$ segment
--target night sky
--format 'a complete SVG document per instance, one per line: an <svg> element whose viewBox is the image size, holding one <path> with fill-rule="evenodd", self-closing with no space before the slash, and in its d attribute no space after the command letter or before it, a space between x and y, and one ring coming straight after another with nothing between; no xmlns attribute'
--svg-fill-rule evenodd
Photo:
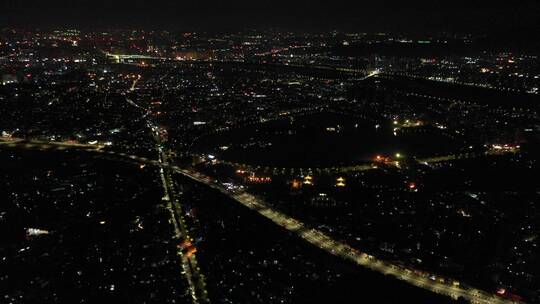
<svg viewBox="0 0 540 304"><path fill-rule="evenodd" d="M434 0L397 1L393 0L363 1L339 0L326 1L318 0L261 0L255 1L239 0L229 1L219 0L193 1L171 0L0 0L0 21L2 25L76 26L97 27L117 27L172 28L177 29L190 28L221 29L264 26L283 27L293 27L303 29L316 29L347 28L372 31L377 30L428 31L443 31L478 32L493 31L534 30L540 27L540 0L512 0L496 5L493 1L463 0L450 1Z"/></svg>

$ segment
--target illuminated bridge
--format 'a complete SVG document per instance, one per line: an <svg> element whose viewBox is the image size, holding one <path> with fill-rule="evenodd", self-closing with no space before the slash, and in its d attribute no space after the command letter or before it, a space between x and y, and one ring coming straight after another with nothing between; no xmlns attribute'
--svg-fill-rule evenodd
<svg viewBox="0 0 540 304"><path fill-rule="evenodd" d="M165 58L146 55L134 54L114 54L106 52L102 52L109 58L114 59L116 63L121 63L126 61L127 60L158 60L167 59Z"/></svg>

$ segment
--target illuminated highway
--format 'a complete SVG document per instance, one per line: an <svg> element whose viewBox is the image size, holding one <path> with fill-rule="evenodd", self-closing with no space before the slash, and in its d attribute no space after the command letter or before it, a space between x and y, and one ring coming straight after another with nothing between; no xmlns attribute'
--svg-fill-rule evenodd
<svg viewBox="0 0 540 304"><path fill-rule="evenodd" d="M378 259L368 254L359 251L342 242L336 241L319 230L307 228L303 223L285 214L275 210L270 207L262 200L253 195L244 192L240 193L233 193L213 182L212 179L199 173L180 169L179 172L188 177L196 181L204 184L232 198L243 205L257 212L282 227L294 233L306 241L329 253L380 273L387 275L432 292L450 297L456 300L461 297L473 303L483 304L494 303L520 303L513 301L507 300L477 289L462 287L460 283L454 280L444 279L431 274L421 273L390 262Z"/></svg>
<svg viewBox="0 0 540 304"><path fill-rule="evenodd" d="M177 245L177 255L181 261L182 269L182 274L184 274L188 283L193 302L196 304L209 302L205 279L201 272L197 261L196 254L197 248L192 244L194 240L190 237L188 227L184 219L180 198L181 197L177 190L177 185L173 179L173 169L168 165L170 161L169 157L170 151L162 148L166 146L166 138L164 130L157 126L144 114L142 116L146 123L156 143L156 148L158 152L158 161L152 161L148 160L148 163L157 165L160 169L160 176L164 192L163 200L165 207L170 213L170 217L169 221L173 226L175 239L179 242ZM127 103L139 109L146 113L146 109L130 99L126 98ZM120 155L136 161L143 162L143 158L139 158L135 156L130 156L120 153ZM132 91L140 78L139 76L130 89Z"/></svg>
<svg viewBox="0 0 540 304"><path fill-rule="evenodd" d="M190 236L187 226L184 219L180 201L180 196L177 190L177 186L172 177L172 171L170 166L163 166L168 163L167 153L160 148L160 151L158 164L160 168L160 175L164 191L164 195L163 200L167 209L170 213L171 217L169 221L173 224L175 237L178 241L177 248L177 254L181 260L182 267L190 288L192 298L194 303L208 303L208 294L204 277L200 271L195 253L196 249L192 244L193 240Z"/></svg>
<svg viewBox="0 0 540 304"><path fill-rule="evenodd" d="M29 140L0 138L0 147L27 149L50 150L60 150L75 149L73 150L95 153L106 156L110 156L131 162L130 163L151 165L160 168L160 175L164 191L163 201L166 208L171 214L169 221L172 224L175 238L178 242L177 247L177 254L181 262L182 268L181 272L185 275L189 285L192 298L194 303L205 303L209 302L206 288L205 277L200 272L195 253L196 247L182 245L189 244L193 241L190 236L186 225L184 221L178 193L176 186L172 178L172 173L180 169L173 170L173 166L169 165L166 153L160 149L159 160L153 160L124 153L103 150L104 146L98 145L83 144L72 142L49 142ZM158 141L158 148L162 141Z"/></svg>
<svg viewBox="0 0 540 304"><path fill-rule="evenodd" d="M23 139L17 138L10 138L0 137L0 146L22 147L29 149L35 148L45 150L51 149L55 150L76 149L94 151L99 151L105 147L105 145L96 143L97 144L85 144L76 142L68 141L56 142L52 141L32 140Z"/></svg>
<svg viewBox="0 0 540 304"><path fill-rule="evenodd" d="M378 75L380 74L380 71L376 70L368 74L364 77L359 80L365 80Z"/></svg>
<svg viewBox="0 0 540 304"><path fill-rule="evenodd" d="M171 221L174 227L176 238L184 244L191 242L182 214L175 183L172 180L171 172L179 173L191 179L208 186L220 192L269 219L276 224L294 233L306 241L331 254L350 261L356 264L403 281L415 286L456 299L461 297L473 303L483 304L494 303L522 303L502 298L478 289L464 287L460 282L408 268L395 263L379 259L366 253L361 252L342 242L335 240L319 230L307 228L305 224L271 207L261 199L251 194L244 192L235 192L227 190L213 179L194 171L184 169L169 163L168 156L164 151L160 151L159 161L118 152L87 148L87 151L119 158L138 164L145 164L159 167L165 195L163 199L167 208L171 213ZM192 294L195 303L208 301L204 278L199 272L195 254L186 254L183 247L179 246L178 254L182 260L183 270L188 280ZM27 145L20 141L4 142L6 147L38 148L38 144ZM456 157L447 156L423 160L436 162L456 159ZM70 146L53 146L53 148L64 149ZM42 143L47 147L52 147L47 143Z"/></svg>
<svg viewBox="0 0 540 304"><path fill-rule="evenodd" d="M524 90L519 90L514 88L499 86L495 86L491 84L487 83L477 83L460 81L453 78L448 78L438 77L430 76L432 77L418 75L409 73L397 72L389 72L384 73L383 77L393 76L397 76L415 80L420 79L430 81L438 82L455 84L465 86L504 91L520 92L530 94L538 94L538 92L531 92Z"/></svg>
<svg viewBox="0 0 540 304"><path fill-rule="evenodd" d="M366 71L362 69L345 68L341 67L322 66L318 65L317 66L311 65L288 64L287 64L284 66L299 68L317 69L322 70L326 70L333 71L350 73L357 74L366 74ZM358 80L364 80L379 74L380 72L377 70L367 74L367 75L360 79Z"/></svg>

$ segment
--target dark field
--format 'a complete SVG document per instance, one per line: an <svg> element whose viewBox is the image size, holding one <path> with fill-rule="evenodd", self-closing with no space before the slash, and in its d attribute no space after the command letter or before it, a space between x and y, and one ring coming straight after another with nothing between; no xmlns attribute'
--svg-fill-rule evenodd
<svg viewBox="0 0 540 304"><path fill-rule="evenodd" d="M197 152L217 154L219 158L235 162L259 165L290 167L307 167L347 165L370 160L379 154L392 156L397 153L409 156L425 157L437 155L446 155L459 150L463 144L460 140L452 137L434 127L421 127L398 130L394 136L392 122L377 127L373 124L344 115L329 113L323 113L292 119L288 119L235 129L201 138L195 146ZM228 150L222 151L217 147L228 146Z"/></svg>

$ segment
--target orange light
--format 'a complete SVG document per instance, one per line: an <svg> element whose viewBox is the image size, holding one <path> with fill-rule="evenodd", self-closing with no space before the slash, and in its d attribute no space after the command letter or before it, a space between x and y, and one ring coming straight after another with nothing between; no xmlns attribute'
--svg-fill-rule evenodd
<svg viewBox="0 0 540 304"><path fill-rule="evenodd" d="M187 253L187 257L191 257L192 256L197 252L197 248L194 247L190 249Z"/></svg>
<svg viewBox="0 0 540 304"><path fill-rule="evenodd" d="M416 184L414 183L409 183L409 188L412 189L416 189Z"/></svg>

